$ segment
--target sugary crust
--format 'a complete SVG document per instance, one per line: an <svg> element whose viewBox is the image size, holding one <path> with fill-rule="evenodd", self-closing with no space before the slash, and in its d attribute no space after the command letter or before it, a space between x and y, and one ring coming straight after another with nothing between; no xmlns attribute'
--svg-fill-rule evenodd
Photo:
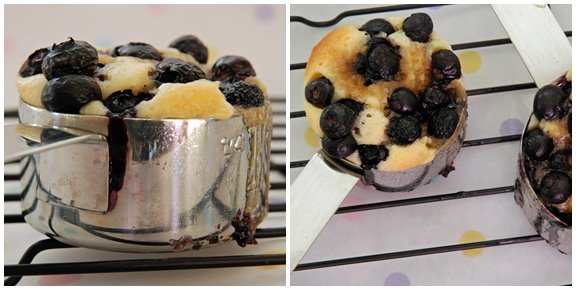
<svg viewBox="0 0 576 290"><path fill-rule="evenodd" d="M332 31L323 38L313 49L308 60L304 76L304 82L305 86L315 79L323 76L330 80L334 88L333 102L345 98L350 98L364 104L364 110L357 118L352 132L358 144L388 144L388 139L385 133L388 123L389 111L387 101L388 97L396 88L404 87L409 89L417 94L432 83L430 66L432 54L441 49L452 49L435 31L431 35L428 43L412 42L401 29L404 18L398 17L389 20L391 24L395 27L396 31L387 37L391 44L397 47L400 55L400 70L393 81L378 81L368 86L364 85L365 81L364 77L356 71L356 64L359 56L366 53L370 36L359 30L359 26L349 25L343 26ZM450 139L442 141L432 137L423 136L408 146L391 145L388 159L378 165L378 169L384 171L392 171L405 170L432 161L437 151L451 144L456 141L456 132ZM304 100L304 108L308 122L312 130L320 137L324 135L319 125L320 116L323 111ZM466 98L466 92L460 80L454 80L446 87L456 95L459 103L465 106ZM356 154L346 158L359 166L360 162ZM466 118L461 118L463 123Z"/></svg>

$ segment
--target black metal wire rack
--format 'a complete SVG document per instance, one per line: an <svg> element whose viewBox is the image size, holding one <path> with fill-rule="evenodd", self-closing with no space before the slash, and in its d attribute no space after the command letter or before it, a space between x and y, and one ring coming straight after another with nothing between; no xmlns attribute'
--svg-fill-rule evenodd
<svg viewBox="0 0 576 290"><path fill-rule="evenodd" d="M23 277L39 275L74 274L117 273L126 272L198 269L282 265L286 264L286 254L265 254L221 256L183 257L166 257L150 259L128 259L75 262L41 263L34 263L34 258L42 252L60 249L73 249L77 247L49 238L37 242L29 246L17 264L4 265L5 278L5 286L17 285ZM271 100L273 108L273 124L271 173L276 173L271 183L271 194L282 194L286 189L286 164L275 160L283 160L286 154L286 147L281 144L285 142L285 98L272 96ZM286 238L286 227L280 228L258 228L256 232L256 239ZM21 214L4 214L4 224L25 223ZM275 202L270 204L269 211L273 213L286 212L286 203ZM5 193L4 202L16 203L20 201L20 195L16 193ZM5 174L4 181L19 181L20 174ZM17 118L18 114L16 110L5 111L4 119Z"/></svg>
<svg viewBox="0 0 576 290"><path fill-rule="evenodd" d="M544 240L538 235L526 235L469 243L453 244L395 252L379 253L375 254L310 262L305 262L298 264L294 271L303 271L348 265L429 255L466 250L534 242ZM446 193L439 193L428 196L340 207L335 214L340 214L405 206L430 203L483 196L509 193L514 191L513 180L509 186L504 186ZM433 7L446 5L391 5L393 6L375 7L347 10L329 20L313 21L301 16L290 16L290 22L296 25L304 25L307 29L332 27L348 17ZM537 88L534 82L529 82L467 90L467 94L470 98L481 95L526 90ZM498 136L464 141L463 147L478 147L493 144L509 142L519 142L521 134ZM473 48L493 47L512 43L509 38L500 38L461 43L451 45L454 51ZM290 160L290 168L294 170L306 166L308 160ZM306 68L306 63L300 62L290 63L290 70L295 73ZM306 116L305 112L300 110L290 111L291 122ZM291 90L291 100L303 99L302 90ZM572 37L572 31L565 31L567 37ZM387 18L387 13L373 16ZM411 11L405 11L406 15L410 15ZM319 280L322 275L318 273ZM368 233L366 239L370 238Z"/></svg>

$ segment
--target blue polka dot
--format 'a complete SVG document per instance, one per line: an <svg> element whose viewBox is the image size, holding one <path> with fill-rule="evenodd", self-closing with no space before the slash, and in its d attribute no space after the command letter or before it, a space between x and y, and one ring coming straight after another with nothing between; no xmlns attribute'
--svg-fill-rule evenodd
<svg viewBox="0 0 576 290"><path fill-rule="evenodd" d="M264 22L268 22L275 18L274 7L273 5L258 5L255 9L255 17L256 19Z"/></svg>
<svg viewBox="0 0 576 290"><path fill-rule="evenodd" d="M384 283L385 286L410 286L411 282L409 278L406 274L399 272L395 272L388 275L385 280Z"/></svg>
<svg viewBox="0 0 576 290"><path fill-rule="evenodd" d="M524 127L524 123L520 120L515 118L511 118L502 122L499 129L501 137L502 136L520 134L522 133Z"/></svg>
<svg viewBox="0 0 576 290"><path fill-rule="evenodd" d="M114 43L111 38L101 37L95 40L94 43L96 46L104 48L112 48L114 47Z"/></svg>

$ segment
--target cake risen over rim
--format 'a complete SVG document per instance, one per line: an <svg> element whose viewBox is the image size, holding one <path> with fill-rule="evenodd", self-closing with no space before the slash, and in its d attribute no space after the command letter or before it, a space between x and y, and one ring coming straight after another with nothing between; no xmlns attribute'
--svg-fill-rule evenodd
<svg viewBox="0 0 576 290"><path fill-rule="evenodd" d="M377 169L381 171L403 171L431 162L439 151L456 142L459 131L464 130L466 103L466 92L460 80L461 75L460 62L447 43L433 29L433 22L427 14L417 13L405 18L373 19L361 26L348 25L333 30L314 47L308 61L304 76L305 94L304 106L309 124L316 134L322 138L322 148L332 157L345 159L365 169Z"/></svg>
<svg viewBox="0 0 576 290"><path fill-rule="evenodd" d="M248 112L252 109L257 110L268 103L266 88L256 76L255 70L246 58L234 55L223 56L217 59L198 37L191 35L185 35L174 40L168 48L158 49L146 43L140 42L133 42L110 49L97 49L87 42L70 38L59 44L55 44L50 48L39 49L32 53L22 65L17 80L17 88L22 100L31 105L60 113L161 119L162 118L205 118L226 119L235 114L248 115L263 115L263 114Z"/></svg>

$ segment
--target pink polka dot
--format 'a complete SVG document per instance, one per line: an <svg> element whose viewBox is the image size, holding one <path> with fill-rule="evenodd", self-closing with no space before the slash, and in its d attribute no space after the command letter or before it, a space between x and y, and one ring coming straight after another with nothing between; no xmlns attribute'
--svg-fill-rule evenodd
<svg viewBox="0 0 576 290"><path fill-rule="evenodd" d="M14 47L12 38L10 36L6 35L4 37L4 46L5 56L6 56L10 55L13 51L13 47Z"/></svg>
<svg viewBox="0 0 576 290"><path fill-rule="evenodd" d="M341 206L350 206L355 205L362 204L363 200L360 198L353 196L349 194L342 203ZM347 213L341 214L342 217L348 220L356 220L362 218L363 214L362 210L357 212Z"/></svg>
<svg viewBox="0 0 576 290"><path fill-rule="evenodd" d="M158 16L166 14L169 9L169 5L161 4L155 4L151 5L147 5L150 12L152 14L156 16Z"/></svg>
<svg viewBox="0 0 576 290"><path fill-rule="evenodd" d="M82 278L82 275L78 274L71 274L67 275L54 275L42 276L38 281L38 285L46 286L50 286L63 285L69 284Z"/></svg>

